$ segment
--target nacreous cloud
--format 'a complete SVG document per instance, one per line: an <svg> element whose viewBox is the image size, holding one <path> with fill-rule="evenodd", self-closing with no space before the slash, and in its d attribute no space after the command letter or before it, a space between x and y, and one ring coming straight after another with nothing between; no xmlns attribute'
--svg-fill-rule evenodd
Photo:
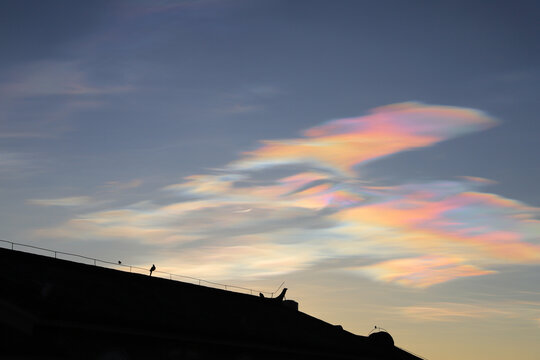
<svg viewBox="0 0 540 360"><path fill-rule="evenodd" d="M494 125L495 121L478 111L453 107L430 106L413 103L404 103L376 108L367 116L332 121L326 124L306 130L302 138L271 141L264 141L263 146L256 150L245 154L244 158L232 164L234 168L247 169L292 163L310 163L353 176L352 168L356 165L385 156L411 149L425 147L469 132L481 130Z"/></svg>
<svg viewBox="0 0 540 360"><path fill-rule="evenodd" d="M464 134L485 129L496 124L495 120L476 110L408 103L378 108L366 116L334 121L306 130L300 138L262 142L261 146L212 174L193 175L162 189L168 200L165 206L151 200L128 207L81 214L59 227L39 230L38 236L136 241L156 244L161 268L189 275L217 278L257 277L307 269L323 262L342 263L336 270L350 272L379 281L414 287L427 287L459 278L492 274L508 264L540 264L538 209L494 194L478 192L480 187L489 185L489 180L463 176L458 180L378 186L354 172L364 164L398 152L421 148Z"/></svg>

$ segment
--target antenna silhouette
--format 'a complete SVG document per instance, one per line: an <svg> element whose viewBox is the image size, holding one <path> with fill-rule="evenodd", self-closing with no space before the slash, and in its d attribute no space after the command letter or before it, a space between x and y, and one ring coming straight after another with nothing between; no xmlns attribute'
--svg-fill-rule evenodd
<svg viewBox="0 0 540 360"><path fill-rule="evenodd" d="M284 280L280 285L275 291L275 292L272 293L272 297L273 295L273 294L277 293L281 288L284 284L285 282Z"/></svg>

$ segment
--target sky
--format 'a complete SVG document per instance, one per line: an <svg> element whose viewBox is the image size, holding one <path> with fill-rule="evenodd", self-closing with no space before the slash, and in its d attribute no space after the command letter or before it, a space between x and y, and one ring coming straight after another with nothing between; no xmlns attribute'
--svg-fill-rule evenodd
<svg viewBox="0 0 540 360"><path fill-rule="evenodd" d="M397 345L428 359L537 359L540 352L540 175L537 156L540 151L540 27L537 1L272 1L258 0L54 1L3 0L0 7L0 238L7 240L148 268L154 263L159 270L273 292L284 280L288 298L298 301L300 310L363 336L376 326L389 330Z"/></svg>

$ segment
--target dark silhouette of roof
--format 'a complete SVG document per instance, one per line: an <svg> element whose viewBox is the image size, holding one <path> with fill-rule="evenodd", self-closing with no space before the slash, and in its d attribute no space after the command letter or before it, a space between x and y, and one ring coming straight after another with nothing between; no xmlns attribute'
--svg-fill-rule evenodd
<svg viewBox="0 0 540 360"><path fill-rule="evenodd" d="M15 357L29 359L53 358L58 359L97 359L108 358L145 359L331 359L419 359L387 342L375 339L386 335L359 336L298 311L298 303L291 300L283 301L286 289L274 299L238 293L197 285L83 264L0 248L0 260L6 270L0 274L2 289L0 293L0 334L6 345L0 348L0 358Z"/></svg>

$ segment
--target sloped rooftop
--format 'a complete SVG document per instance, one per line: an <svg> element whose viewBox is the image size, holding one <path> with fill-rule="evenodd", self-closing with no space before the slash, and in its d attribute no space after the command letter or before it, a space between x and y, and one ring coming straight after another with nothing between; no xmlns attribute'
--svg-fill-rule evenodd
<svg viewBox="0 0 540 360"><path fill-rule="evenodd" d="M42 358L44 354L52 358L185 359L223 358L240 359L262 358L303 359L418 359L417 357L383 341L353 334L333 325L272 300L219 289L94 266L6 249L0 249L2 290L0 298L0 314L2 335L9 345L2 350L6 355Z"/></svg>

